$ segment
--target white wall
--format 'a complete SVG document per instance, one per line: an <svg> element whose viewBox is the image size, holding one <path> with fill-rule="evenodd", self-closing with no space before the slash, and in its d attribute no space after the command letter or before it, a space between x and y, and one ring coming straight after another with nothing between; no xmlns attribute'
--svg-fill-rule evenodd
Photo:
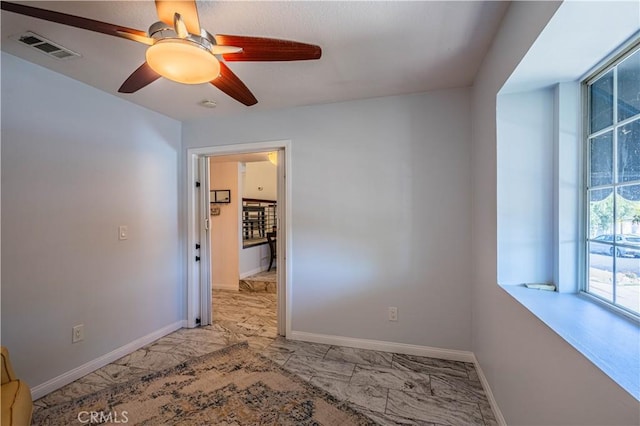
<svg viewBox="0 0 640 426"><path fill-rule="evenodd" d="M245 179L243 183L243 197L266 200L277 200L277 166L268 161L261 162L248 162L245 166Z"/></svg>
<svg viewBox="0 0 640 426"><path fill-rule="evenodd" d="M271 112L249 112L241 116L188 122L183 124L183 143L185 148L271 140L291 139L292 241L289 254L293 273L289 278L293 298L292 330L463 350L470 350L469 237L470 233L469 134L468 89L454 89L415 95L381 98ZM390 305L399 307L399 322L387 322L387 309Z"/></svg>
<svg viewBox="0 0 640 426"><path fill-rule="evenodd" d="M270 256L269 247L267 243L262 245L244 248L240 245L239 256L239 277L244 278L256 274L265 270L268 268Z"/></svg>
<svg viewBox="0 0 640 426"><path fill-rule="evenodd" d="M185 291L179 263L178 180L181 126L178 122L2 52L2 344L9 348L16 371L33 387L114 350L137 339L183 319ZM85 324L85 341L71 344L71 330L75 324ZM128 225L129 240L118 241L118 225Z"/></svg>
<svg viewBox="0 0 640 426"><path fill-rule="evenodd" d="M554 176L554 92L550 89L513 94L499 95L497 102L497 211L498 233L498 283L503 284L536 283L553 282L554 251L553 246L553 213L554 199L548 195L553 194Z"/></svg>
<svg viewBox="0 0 640 426"><path fill-rule="evenodd" d="M212 268L212 287L217 289L238 290L239 286L239 217L241 204L239 194L239 162L210 162L210 189L231 189L231 202L227 204L215 204L220 210L220 215L210 217L211 223L211 246Z"/></svg>
<svg viewBox="0 0 640 426"><path fill-rule="evenodd" d="M640 423L637 401L499 287L497 269L496 97L500 89L556 10L559 3L549 2L513 2L510 7L490 51L485 59L474 84L472 100L472 192L473 196L472 223L473 234L472 239L473 266L472 277L473 333L473 350L477 357L508 424L513 425L557 425L568 424L583 425L622 424L627 425Z"/></svg>
<svg viewBox="0 0 640 426"><path fill-rule="evenodd" d="M583 154L581 134L581 97L580 84L576 81L556 84L554 88L554 173L555 177L554 188L554 280L559 292L568 293L576 293L580 286L579 280L580 274L579 269L581 264L579 251L581 244L581 223Z"/></svg>

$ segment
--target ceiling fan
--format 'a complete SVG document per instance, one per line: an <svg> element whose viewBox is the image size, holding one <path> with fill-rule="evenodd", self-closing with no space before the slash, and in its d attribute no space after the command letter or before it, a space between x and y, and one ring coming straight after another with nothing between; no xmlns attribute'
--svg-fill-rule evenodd
<svg viewBox="0 0 640 426"><path fill-rule="evenodd" d="M210 83L228 95L247 106L255 105L258 101L247 87L227 66L224 62L241 61L278 61L315 60L321 57L321 48L315 45L286 40L248 36L211 34L201 27L195 0L171 1L155 0L159 21L150 26L148 32L63 13L5 1L1 1L1 9L7 11L130 40L148 45L145 62L129 76L119 89L119 93L133 93L162 77L185 84Z"/></svg>

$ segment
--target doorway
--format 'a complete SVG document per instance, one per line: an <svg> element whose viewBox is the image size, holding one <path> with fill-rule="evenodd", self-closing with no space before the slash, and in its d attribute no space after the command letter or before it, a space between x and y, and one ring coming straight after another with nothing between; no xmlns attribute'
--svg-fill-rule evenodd
<svg viewBox="0 0 640 426"><path fill-rule="evenodd" d="M211 262L202 260L212 258L209 254L210 212L207 194L216 188L209 188L208 157L227 156L241 156L253 153L277 152L277 203L278 207L275 218L277 235L276 255L274 260L277 279L277 301L276 305L277 331L279 335L286 336L291 332L290 313L290 285L288 281L290 266L287 255L291 240L289 203L291 188L289 176L291 167L290 154L290 141L274 141L236 145L230 145L191 149L187 150L188 167L187 178L189 185L187 205L188 228L187 273L187 327L210 324L212 320L211 286ZM240 194L235 194L236 197L242 198Z"/></svg>

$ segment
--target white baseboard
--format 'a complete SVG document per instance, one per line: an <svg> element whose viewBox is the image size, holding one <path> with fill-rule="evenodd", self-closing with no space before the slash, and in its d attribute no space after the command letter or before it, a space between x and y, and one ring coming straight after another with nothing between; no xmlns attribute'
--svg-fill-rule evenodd
<svg viewBox="0 0 640 426"><path fill-rule="evenodd" d="M474 354L474 364L478 375L490 405L493 411L497 421L500 426L507 426L506 420L505 420L503 415L492 392L488 382L481 368L477 359Z"/></svg>
<svg viewBox="0 0 640 426"><path fill-rule="evenodd" d="M187 326L187 320L181 320L146 335L93 360L34 387L31 389L32 399L36 400L88 374L162 337L179 329Z"/></svg>
<svg viewBox="0 0 640 426"><path fill-rule="evenodd" d="M243 279L250 276L255 275L268 269L268 265L264 265L246 272L241 273L239 279Z"/></svg>
<svg viewBox="0 0 640 426"><path fill-rule="evenodd" d="M306 341L310 342L357 348L412 355L467 362L475 363L475 357L472 352L431 347L391 342L320 334L296 331L292 331L287 337L288 339Z"/></svg>

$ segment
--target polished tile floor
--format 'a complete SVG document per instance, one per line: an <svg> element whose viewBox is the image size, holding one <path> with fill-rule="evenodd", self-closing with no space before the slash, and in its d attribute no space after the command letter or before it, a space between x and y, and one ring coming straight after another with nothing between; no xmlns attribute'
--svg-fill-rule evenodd
<svg viewBox="0 0 640 426"><path fill-rule="evenodd" d="M244 292L259 292L276 293L277 289L277 276L275 267L268 271L264 271L254 275L239 280L239 291Z"/></svg>
<svg viewBox="0 0 640 426"><path fill-rule="evenodd" d="M481 386L473 364L429 358L287 340L276 335L276 294L213 291L214 325L194 329L180 329L34 402L35 410L63 402L154 371L172 366L191 357L201 355L240 341L247 341L251 347L311 383L350 403L380 425L492 425L497 424Z"/></svg>

